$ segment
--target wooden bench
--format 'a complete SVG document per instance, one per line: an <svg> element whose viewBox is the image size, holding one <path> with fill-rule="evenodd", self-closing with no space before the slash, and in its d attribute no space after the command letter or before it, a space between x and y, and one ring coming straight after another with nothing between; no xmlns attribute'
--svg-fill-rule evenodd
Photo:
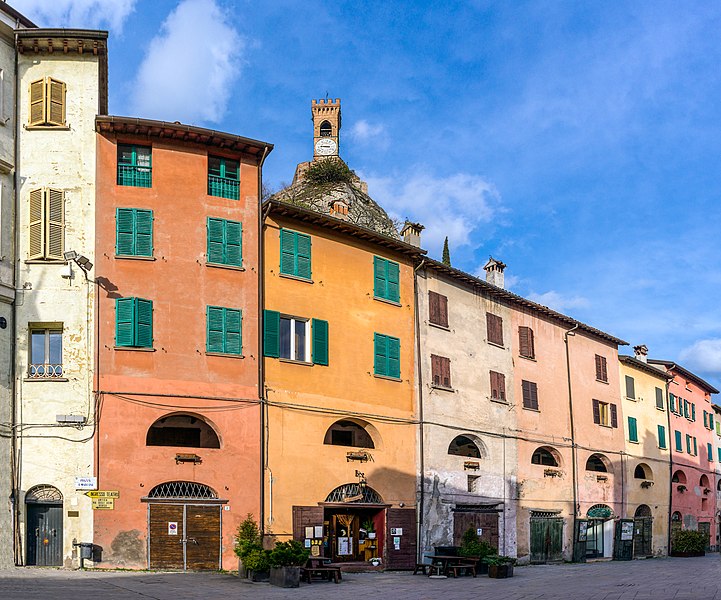
<svg viewBox="0 0 721 600"><path fill-rule="evenodd" d="M465 563L460 563L462 564L450 565L448 566L448 570L449 574L452 573L454 578L465 572L471 571L470 572L475 579L476 575L476 568L475 564Z"/></svg>
<svg viewBox="0 0 721 600"><path fill-rule="evenodd" d="M310 584L313 577L320 577L321 579L330 581L332 579L337 585L342 579L340 567L314 567L312 568L307 568L303 569L301 579Z"/></svg>
<svg viewBox="0 0 721 600"><path fill-rule="evenodd" d="M416 575L419 571L424 575L426 575L426 571L431 568L432 568L432 565L428 563L416 563L413 573L413 575Z"/></svg>

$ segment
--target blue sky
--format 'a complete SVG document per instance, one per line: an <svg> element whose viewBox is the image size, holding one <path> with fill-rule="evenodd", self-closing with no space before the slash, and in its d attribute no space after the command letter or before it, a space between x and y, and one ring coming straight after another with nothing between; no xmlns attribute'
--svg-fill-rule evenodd
<svg viewBox="0 0 721 600"><path fill-rule="evenodd" d="M187 122L261 139L276 145L265 167L265 182L276 188L292 179L295 164L312 158L311 98L342 98L341 156L369 183L369 193L394 215L424 223L424 245L437 257L444 237L449 235L453 265L476 274L491 254L507 263L508 288L636 344L647 343L652 357L677 360L717 385L721 384L721 251L718 228L721 221L721 5L710 2L455 2L176 0L16 0L10 3L42 26L95 27L110 29L110 108L112 113Z"/></svg>

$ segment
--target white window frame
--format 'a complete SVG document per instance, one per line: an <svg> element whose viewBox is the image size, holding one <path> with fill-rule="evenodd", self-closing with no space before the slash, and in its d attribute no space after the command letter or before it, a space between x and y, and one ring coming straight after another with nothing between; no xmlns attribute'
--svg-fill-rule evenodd
<svg viewBox="0 0 721 600"><path fill-rule="evenodd" d="M279 354L282 359L306 363L311 361L311 342L310 319L282 314L280 315L281 327L284 319L290 321L290 334L289 341L290 345L288 357L283 356L282 340L279 332ZM296 357L296 349L293 340L296 323L304 323L305 329L305 358L301 359Z"/></svg>

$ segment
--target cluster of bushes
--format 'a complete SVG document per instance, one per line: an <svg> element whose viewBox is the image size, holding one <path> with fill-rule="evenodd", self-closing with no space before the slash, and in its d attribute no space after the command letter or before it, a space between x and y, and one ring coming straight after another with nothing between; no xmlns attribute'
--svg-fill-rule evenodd
<svg viewBox="0 0 721 600"><path fill-rule="evenodd" d="M694 530L679 530L673 533L671 548L673 553L690 554L696 554L700 555L704 554L708 543L708 535L702 532Z"/></svg>
<svg viewBox="0 0 721 600"><path fill-rule="evenodd" d="M302 566L306 563L309 553L300 542L293 540L285 542L277 542L272 550L263 549L259 528L252 514L249 513L246 518L238 527L234 551L241 560L243 565L247 570L255 572L267 572L271 567Z"/></svg>

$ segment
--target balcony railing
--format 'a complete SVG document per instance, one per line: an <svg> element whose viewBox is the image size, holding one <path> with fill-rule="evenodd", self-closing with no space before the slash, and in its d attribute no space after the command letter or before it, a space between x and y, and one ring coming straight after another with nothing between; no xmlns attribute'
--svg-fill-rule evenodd
<svg viewBox="0 0 721 600"><path fill-rule="evenodd" d="M50 379L63 377L63 368L62 364L30 364L28 372L28 378L33 379Z"/></svg>
<svg viewBox="0 0 721 600"><path fill-rule="evenodd" d="M152 187L152 168L147 166L140 166L126 165L118 164L118 185L140 187L148 188Z"/></svg>
<svg viewBox="0 0 721 600"><path fill-rule="evenodd" d="M208 175L208 194L212 196L220 197L235 200L239 200L239 182L237 179L233 179L212 175Z"/></svg>

